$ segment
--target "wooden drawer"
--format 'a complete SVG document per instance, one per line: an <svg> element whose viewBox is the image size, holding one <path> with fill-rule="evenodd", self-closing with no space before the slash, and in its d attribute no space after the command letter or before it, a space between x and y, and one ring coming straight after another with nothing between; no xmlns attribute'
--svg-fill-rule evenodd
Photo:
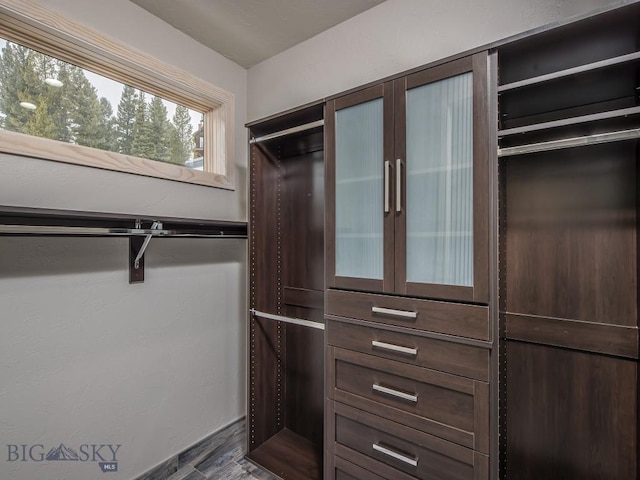
<svg viewBox="0 0 640 480"><path fill-rule="evenodd" d="M488 475L488 457L472 450L446 441L334 401L328 413L334 423L334 455L388 479L408 479L415 478L433 480L486 480Z"/></svg>
<svg viewBox="0 0 640 480"><path fill-rule="evenodd" d="M488 307L393 296L336 290L328 290L326 314L412 328L446 334L489 341L489 328Z"/></svg>
<svg viewBox="0 0 640 480"><path fill-rule="evenodd" d="M327 475L327 480L384 480L386 478L345 460L340 457L333 456L329 459Z"/></svg>
<svg viewBox="0 0 640 480"><path fill-rule="evenodd" d="M329 346L327 357L329 369L329 382L328 395L333 399L405 425L484 453L489 453L489 391L488 384L423 368Z"/></svg>
<svg viewBox="0 0 640 480"><path fill-rule="evenodd" d="M413 335L337 321L332 321L328 319L326 323L327 327L327 341L330 345L416 365L453 374L472 378L483 381L489 381L489 350L485 348L454 343L443 340Z"/></svg>

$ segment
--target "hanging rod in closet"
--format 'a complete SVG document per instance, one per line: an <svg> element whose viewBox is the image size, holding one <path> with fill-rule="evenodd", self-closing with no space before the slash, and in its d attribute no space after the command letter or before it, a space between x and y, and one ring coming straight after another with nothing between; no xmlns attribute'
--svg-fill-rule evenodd
<svg viewBox="0 0 640 480"><path fill-rule="evenodd" d="M125 236L134 237L138 236L212 238L247 238L247 222L169 217L154 217L139 215L61 210L38 208L4 206L0 205L0 235L67 236Z"/></svg>
<svg viewBox="0 0 640 480"><path fill-rule="evenodd" d="M87 237L127 237L129 241L129 283L139 283L144 281L144 254L152 238L192 238L247 239L247 223L243 222L192 219L168 217L153 218L133 215L18 207L0 206L0 236Z"/></svg>
<svg viewBox="0 0 640 480"><path fill-rule="evenodd" d="M250 309L250 312L255 316L266 319L283 322L300 326L308 327L323 330L325 329L325 325L323 323L307 320L266 313L259 311L255 309Z"/></svg>
<svg viewBox="0 0 640 480"><path fill-rule="evenodd" d="M613 142L636 139L640 138L640 128L634 129L582 136L537 143L514 146L514 147L499 148L497 152L498 157L502 157L555 150L569 148L594 145Z"/></svg>
<svg viewBox="0 0 640 480"><path fill-rule="evenodd" d="M0 235L25 236L66 236L105 237L114 236L123 237L140 236L161 237L170 238L174 237L185 238L212 238L243 239L247 238L247 234L229 233L222 230L198 231L159 229L133 228L111 228L89 227L63 226L31 225L22 225L0 224Z"/></svg>
<svg viewBox="0 0 640 480"><path fill-rule="evenodd" d="M324 120L319 120L283 130L258 137L250 139L249 143L253 144L273 139L292 134L304 131L323 126L324 124Z"/></svg>

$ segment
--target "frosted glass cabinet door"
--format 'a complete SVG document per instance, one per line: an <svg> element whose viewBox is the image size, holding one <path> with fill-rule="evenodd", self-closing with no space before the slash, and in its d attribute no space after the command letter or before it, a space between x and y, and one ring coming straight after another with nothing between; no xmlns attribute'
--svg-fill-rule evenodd
<svg viewBox="0 0 640 480"><path fill-rule="evenodd" d="M336 236L335 250L336 254L335 268L337 276L377 279L383 279L383 211L381 207L383 203L383 100L379 98L360 104L345 108L336 112L336 151L335 159L336 177L336 207L335 214Z"/></svg>
<svg viewBox="0 0 640 480"><path fill-rule="evenodd" d="M452 300L484 302L488 273L486 265L488 216L485 197L488 191L487 167L488 135L481 133L487 131L486 82L486 54L479 54L406 77L398 81L396 89L396 155L401 177L403 198L399 205L396 227L396 290L400 293Z"/></svg>
<svg viewBox="0 0 640 480"><path fill-rule="evenodd" d="M468 286L473 286L473 163L473 143L472 72L463 74L414 88L407 92L406 125L406 189L407 203L406 248L407 282Z"/></svg>
<svg viewBox="0 0 640 480"><path fill-rule="evenodd" d="M436 299L483 303L488 301L489 168L488 163L490 143L487 71L487 51L427 69L329 101L325 112L327 165L326 185L327 201L326 241L327 287L417 296Z"/></svg>
<svg viewBox="0 0 640 480"><path fill-rule="evenodd" d="M333 188L333 208L329 208L332 218L327 223L331 225L328 233L332 239L330 254L334 257L328 262L333 271L329 276L329 285L356 289L383 290L385 275L391 276L393 272L385 272L385 217L392 218L390 203L391 163L385 155L385 111L384 85L380 85L353 96L347 96L330 103L326 116L331 118L328 125L333 142L330 162L332 170L328 176Z"/></svg>

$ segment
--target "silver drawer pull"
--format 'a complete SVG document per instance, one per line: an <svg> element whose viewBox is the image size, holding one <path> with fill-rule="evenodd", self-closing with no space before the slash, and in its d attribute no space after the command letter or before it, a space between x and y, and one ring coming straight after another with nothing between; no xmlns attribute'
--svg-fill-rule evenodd
<svg viewBox="0 0 640 480"><path fill-rule="evenodd" d="M375 307L375 306L371 308L372 313L376 313L394 316L406 318L410 318L415 319L417 318L417 312L413 311L407 311L401 310L391 309L380 307Z"/></svg>
<svg viewBox="0 0 640 480"><path fill-rule="evenodd" d="M416 403L417 403L418 399L418 394L411 394L403 392L393 389L377 384L372 384L372 390L382 393L396 397Z"/></svg>
<svg viewBox="0 0 640 480"><path fill-rule="evenodd" d="M388 456L408 464L416 468L418 464L418 458L411 458L384 447L378 444L372 444L373 449Z"/></svg>
<svg viewBox="0 0 640 480"><path fill-rule="evenodd" d="M374 347L382 349L400 353L408 355L416 356L418 352L418 348L411 348L383 342L372 340L372 347Z"/></svg>

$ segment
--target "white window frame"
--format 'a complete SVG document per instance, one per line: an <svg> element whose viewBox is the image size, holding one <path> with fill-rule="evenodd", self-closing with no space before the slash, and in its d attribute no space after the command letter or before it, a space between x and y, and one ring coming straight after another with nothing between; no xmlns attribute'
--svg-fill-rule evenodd
<svg viewBox="0 0 640 480"><path fill-rule="evenodd" d="M176 165L8 131L0 130L0 152L86 166L232 190L234 189L234 95L188 73L66 17L30 0L0 0L0 37L94 72L203 113L205 130L204 172Z"/></svg>

